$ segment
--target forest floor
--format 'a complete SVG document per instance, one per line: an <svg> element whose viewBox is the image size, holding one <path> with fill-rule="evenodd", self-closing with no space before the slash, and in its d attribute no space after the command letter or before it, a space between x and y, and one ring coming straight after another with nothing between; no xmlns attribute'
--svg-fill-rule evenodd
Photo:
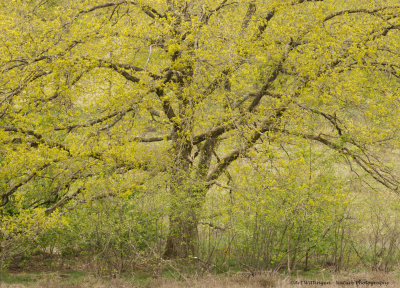
<svg viewBox="0 0 400 288"><path fill-rule="evenodd" d="M307 271L299 270L288 273L240 271L240 268L224 272L220 268L218 274L188 262L173 261L138 263L127 270L135 272L120 274L114 270L106 269L107 263L103 261L95 261L90 257L86 259L81 257L66 259L44 253L27 258L12 262L9 266L7 272L0 272L0 288L102 288L126 288L130 287L141 288L245 288L300 288L304 287L349 288L379 287L400 288L400 267L389 273L370 271L361 268L357 271L336 273L329 267Z"/></svg>
<svg viewBox="0 0 400 288"><path fill-rule="evenodd" d="M222 274L218 275L209 274L195 277L194 275L185 276L183 275L153 277L151 274L143 273L139 273L110 277L99 277L87 272L68 270L70 271L42 272L11 272L1 274L0 281L0 288L21 288L25 287L34 288L44 287L53 288L126 288L130 287L151 288L184 288L188 287L199 288L256 288L323 287L331 288L336 287L381 287L396 288L400 287L400 272L382 273L383 272L333 273L317 271L304 273L300 271L289 276L284 274L261 273L253 276L248 273L238 273L231 275Z"/></svg>

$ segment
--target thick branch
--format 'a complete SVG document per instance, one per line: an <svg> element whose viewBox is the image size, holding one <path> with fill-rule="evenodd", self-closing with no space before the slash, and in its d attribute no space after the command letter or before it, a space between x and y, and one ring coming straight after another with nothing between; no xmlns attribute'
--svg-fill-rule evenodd
<svg viewBox="0 0 400 288"><path fill-rule="evenodd" d="M166 140L171 140L172 138L172 136L170 135L164 135L166 136L150 137L147 138L143 137L134 137L134 141L145 143L160 142Z"/></svg>
<svg viewBox="0 0 400 288"><path fill-rule="evenodd" d="M133 1L123 0L125 1L111 2L105 3L100 5L94 6L85 10L81 10L78 14L78 16L82 14L86 14L94 11L100 9L116 6L123 4L131 4L137 6L139 6L143 12L151 18L153 19L160 18L165 18L165 15L160 14L158 11L148 5L142 5L134 1Z"/></svg>
<svg viewBox="0 0 400 288"><path fill-rule="evenodd" d="M211 161L214 148L216 146L217 142L217 138L208 138L202 146L200 150L200 157L197 169L197 176L201 179L202 179L207 175L207 171L208 171L211 164Z"/></svg>
<svg viewBox="0 0 400 288"><path fill-rule="evenodd" d="M275 10L271 10L273 11L269 11L263 19L264 23L258 26L258 30L256 34L255 33L255 38L258 38L263 34L267 27L269 22L273 17L275 14Z"/></svg>
<svg viewBox="0 0 400 288"><path fill-rule="evenodd" d="M81 193L83 189L82 188L78 188L72 195L66 195L59 201L56 204L49 208L45 210L46 213L50 213L54 212L57 208L61 208L66 205L69 201L76 197L77 195Z"/></svg>
<svg viewBox="0 0 400 288"><path fill-rule="evenodd" d="M266 92L270 87L274 81L275 81L278 76L281 69L281 62L273 71L269 78L268 78L266 82L260 90L256 95L254 99L248 108L248 111L251 112L258 106L262 98L266 93Z"/></svg>
<svg viewBox="0 0 400 288"><path fill-rule="evenodd" d="M255 13L256 11L256 5L254 0L250 2L245 16L242 25L242 30L245 30L248 26L251 19Z"/></svg>
<svg viewBox="0 0 400 288"><path fill-rule="evenodd" d="M112 69L124 77L125 79L134 83L138 83L140 80L139 78L132 75L116 64L110 63L100 63L100 67L110 68Z"/></svg>
<svg viewBox="0 0 400 288"><path fill-rule="evenodd" d="M51 163L46 163L33 172L24 179L19 182L12 187L3 194L1 195L2 202L0 203L0 207L5 206L9 201L9 197L14 193L22 186L29 182L30 181L36 176L38 172L43 170L49 166L50 166ZM52 161L55 162L57 161Z"/></svg>
<svg viewBox="0 0 400 288"><path fill-rule="evenodd" d="M220 2L220 3L215 9L209 10L202 14L201 19L202 20L202 24L207 24L211 16L223 8L230 5L236 4L239 2L234 2L228 3L227 4L228 0L224 0Z"/></svg>
<svg viewBox="0 0 400 288"><path fill-rule="evenodd" d="M76 124L64 127L55 127L54 130L57 131L64 130L68 130L68 132L76 128L80 128L93 126L96 124L102 123L103 122L116 116L122 116L129 112L133 111L134 109L134 107L132 107L122 111L117 111L109 115L105 116L101 118L95 119L83 124Z"/></svg>
<svg viewBox="0 0 400 288"><path fill-rule="evenodd" d="M193 144L196 145L202 142L207 139L211 138L215 138L232 129L235 127L234 124L226 124L224 125L218 126L210 130L205 132L198 135L193 138Z"/></svg>
<svg viewBox="0 0 400 288"><path fill-rule="evenodd" d="M287 108L285 105L276 111L274 115L268 118L262 125L259 130L255 131L250 140L246 143L244 148L240 147L230 153L223 158L221 160L212 171L207 175L207 181L210 182L217 179L233 161L234 161L243 153L247 151L256 144L256 143L264 133L271 130L277 122L283 115Z"/></svg>
<svg viewBox="0 0 400 288"><path fill-rule="evenodd" d="M35 137L39 142L40 143L44 144L51 148L58 148L67 152L70 154L70 150L64 145L60 143L45 139L42 135L37 133L32 130L24 130L24 129L13 126L0 126L0 130L1 129L8 132L13 132L20 133L31 136Z"/></svg>
<svg viewBox="0 0 400 288"><path fill-rule="evenodd" d="M287 43L281 60L280 61L274 69L269 77L266 81L263 86L260 90L255 96L254 100L253 101L248 108L248 111L251 112L258 106L262 98L266 93L267 91L272 85L277 78L280 72L282 72L282 67L287 58L289 53L297 46L300 44L298 43L297 43L291 38L288 43Z"/></svg>
<svg viewBox="0 0 400 288"><path fill-rule="evenodd" d="M339 11L331 14L325 17L323 21L325 22L330 20L338 16L349 14L362 13L364 13L374 15L375 13L383 11L389 9L396 9L400 8L400 5L395 5L397 6L390 6L373 9L351 9Z"/></svg>
<svg viewBox="0 0 400 288"><path fill-rule="evenodd" d="M21 84L16 88L11 90L0 102L0 104L4 103L5 102L12 97L17 95L23 91L23 89L27 87L29 83L30 83L41 77L48 75L52 73L52 71L40 71L36 73L34 72L33 71L30 75L20 82Z"/></svg>

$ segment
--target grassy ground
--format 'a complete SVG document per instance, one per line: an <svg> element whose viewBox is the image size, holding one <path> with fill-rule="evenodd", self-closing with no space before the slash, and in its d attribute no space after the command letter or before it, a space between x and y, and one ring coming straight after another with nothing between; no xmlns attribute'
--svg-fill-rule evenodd
<svg viewBox="0 0 400 288"><path fill-rule="evenodd" d="M155 277L150 274L142 272L133 274L107 277L96 277L90 273L75 271L60 271L56 272L25 272L3 273L0 279L0 288L21 288L25 287L34 288L44 287L53 288L104 288L108 287L115 288L136 287L151 288L155 287L166 288L184 288L188 287L199 288L260 288L317 287L381 287L396 288L400 287L400 280L399 273L384 273L372 272L344 273L338 274L323 272L299 272L289 275L264 273L253 276L247 273L237 273L233 275L204 275L200 277L193 275L188 276L180 275L164 275L160 277ZM342 281L341 284L336 281Z"/></svg>
<svg viewBox="0 0 400 288"><path fill-rule="evenodd" d="M61 259L47 255L41 254L27 259L21 259L11 264L7 273L0 273L0 288L40 288L44 287L53 288L123 288L127 287L148 288L185 288L189 287L198 288L283 288L320 287L335 288L339 287L346 288L381 287L396 288L400 287L400 268L391 273L358 271L337 273L331 272L329 268L304 272L303 270L294 271L290 275L286 273L269 273L265 272L253 274L249 272L241 272L239 267L226 269L215 269L211 272L198 264L185 261L156 261L139 264L129 270L136 272L119 274L104 269L104 262L86 261L82 258Z"/></svg>

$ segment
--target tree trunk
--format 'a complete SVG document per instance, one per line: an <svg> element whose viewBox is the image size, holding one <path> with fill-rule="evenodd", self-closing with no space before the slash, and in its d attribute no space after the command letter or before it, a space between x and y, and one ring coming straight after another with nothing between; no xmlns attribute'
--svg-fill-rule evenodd
<svg viewBox="0 0 400 288"><path fill-rule="evenodd" d="M195 215L191 216L187 215L189 211L185 211L182 214L181 211L171 211L170 217L170 224L169 231L167 239L166 248L163 257L167 259L182 258L186 258L197 255L197 251L198 229L197 231L198 220Z"/></svg>
<svg viewBox="0 0 400 288"><path fill-rule="evenodd" d="M197 187L195 188L187 189L182 193L177 192L171 195L171 208L169 216L169 229L165 251L163 257L168 259L175 258L187 258L191 256L196 256L198 253L198 226L200 211L205 199L206 189L200 189Z"/></svg>
<svg viewBox="0 0 400 288"><path fill-rule="evenodd" d="M200 211L204 203L207 191L205 180L210 165L212 148L216 143L215 139L208 139L202 146L199 158L199 162L194 172L192 164L189 160L191 148L190 143L179 144L179 142L175 143L175 151L177 151L176 159L171 181L169 223L169 229L165 251L163 257L168 259L177 258L187 258L191 256L196 256L198 252L198 226Z"/></svg>

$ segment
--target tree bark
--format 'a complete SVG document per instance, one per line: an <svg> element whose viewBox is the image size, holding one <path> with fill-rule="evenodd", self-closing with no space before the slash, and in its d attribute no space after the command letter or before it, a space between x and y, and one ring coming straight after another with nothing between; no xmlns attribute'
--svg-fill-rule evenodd
<svg viewBox="0 0 400 288"><path fill-rule="evenodd" d="M216 139L208 139L203 144L201 148L198 164L195 168L189 160L191 149L192 148L187 142L186 145L179 145L180 149L175 144L175 151L179 151L176 156L174 175L174 179L171 179L169 229L165 251L163 257L167 259L180 258L186 258L198 255L198 227L200 211L204 203L207 191L207 187L205 182L211 161L212 150L216 143ZM186 150L181 148L186 146Z"/></svg>
<svg viewBox="0 0 400 288"><path fill-rule="evenodd" d="M171 208L169 216L169 229L165 251L163 257L167 259L180 258L187 258L191 256L197 256L198 252L198 226L200 214L200 211L205 201L206 189L202 189L198 187L185 188L183 186L181 191L175 191L171 196Z"/></svg>
<svg viewBox="0 0 400 288"><path fill-rule="evenodd" d="M198 222L198 218L193 211L186 211L172 210L169 217L170 224L165 251L163 256L165 259L186 258L197 255L198 232L197 228ZM190 210L190 208L182 208L185 210Z"/></svg>

